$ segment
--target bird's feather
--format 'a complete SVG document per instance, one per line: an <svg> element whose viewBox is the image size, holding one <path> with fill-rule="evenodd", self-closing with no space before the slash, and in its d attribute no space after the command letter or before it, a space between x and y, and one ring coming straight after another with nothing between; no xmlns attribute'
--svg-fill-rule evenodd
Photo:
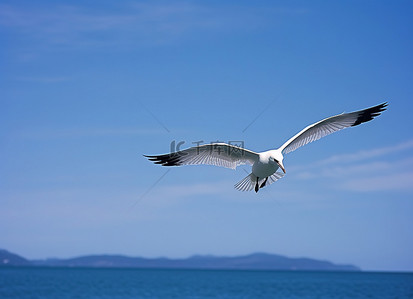
<svg viewBox="0 0 413 299"><path fill-rule="evenodd" d="M254 164L254 162L258 160L258 154L252 151L239 147L223 143L212 143L209 144L193 147L180 151L168 154L149 156L144 156L156 164L160 164L164 166L171 166L192 165L205 164L219 166L234 169L238 166L244 164Z"/></svg>
<svg viewBox="0 0 413 299"><path fill-rule="evenodd" d="M298 148L330 134L349 127L358 125L371 120L375 117L381 114L382 111L386 110L387 102L373 107L362 110L349 113L344 113L330 117L308 126L291 138L280 147L283 154L290 153Z"/></svg>
<svg viewBox="0 0 413 299"><path fill-rule="evenodd" d="M234 188L240 191L250 191L254 189L256 184L257 178L252 172L251 174L246 177L234 185ZM265 186L267 186L282 178L285 174L283 173L275 172L273 175L269 176ZM258 183L260 187L265 180L265 178L260 178Z"/></svg>
<svg viewBox="0 0 413 299"><path fill-rule="evenodd" d="M252 173L234 185L234 188L240 191L249 191L253 190L256 184L257 177Z"/></svg>

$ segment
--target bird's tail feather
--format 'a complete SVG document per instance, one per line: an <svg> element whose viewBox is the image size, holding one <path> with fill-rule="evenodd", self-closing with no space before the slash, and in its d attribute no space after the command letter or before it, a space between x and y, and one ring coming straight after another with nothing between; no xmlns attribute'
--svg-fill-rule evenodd
<svg viewBox="0 0 413 299"><path fill-rule="evenodd" d="M252 173L234 185L234 188L240 191L250 191L254 189L256 183L257 177L253 174Z"/></svg>
<svg viewBox="0 0 413 299"><path fill-rule="evenodd" d="M275 173L268 177L268 181L267 181L266 185L269 185L280 179L284 177L285 174L280 172L275 172Z"/></svg>
<svg viewBox="0 0 413 299"><path fill-rule="evenodd" d="M257 181L257 177L252 173L234 185L235 189L239 190L240 191L250 191L254 189ZM284 174L282 173L277 172L272 175L268 177L268 179L266 183L266 186L271 184L273 183L284 176ZM260 187L265 180L265 178L260 178L258 183Z"/></svg>

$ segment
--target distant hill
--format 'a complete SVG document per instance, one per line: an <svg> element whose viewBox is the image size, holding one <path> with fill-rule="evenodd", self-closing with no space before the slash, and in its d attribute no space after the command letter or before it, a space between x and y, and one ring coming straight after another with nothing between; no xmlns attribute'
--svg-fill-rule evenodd
<svg viewBox="0 0 413 299"><path fill-rule="evenodd" d="M29 261L23 258L5 251L0 251L9 254L2 259L7 259L11 262L3 263L3 266L26 266L30 265L35 266L62 267L109 267L144 268L164 268L187 269L212 269L245 270L287 270L308 271L312 270L317 271L361 271L358 267L351 265L339 265L326 261L317 260L308 258L291 258L279 255L262 253L256 253L244 256L228 257L206 256L194 256L183 259L153 258L130 257L119 255L93 255L67 259L52 259ZM15 257L12 262L11 256ZM0 254L0 262L2 257Z"/></svg>
<svg viewBox="0 0 413 299"><path fill-rule="evenodd" d="M6 250L0 249L0 267L3 266L27 266L31 265L31 262L28 260L18 255L11 253Z"/></svg>

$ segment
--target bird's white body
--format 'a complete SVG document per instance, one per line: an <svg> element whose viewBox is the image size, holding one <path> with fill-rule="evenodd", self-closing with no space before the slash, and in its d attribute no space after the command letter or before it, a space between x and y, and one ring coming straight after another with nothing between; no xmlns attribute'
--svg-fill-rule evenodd
<svg viewBox="0 0 413 299"><path fill-rule="evenodd" d="M382 113L386 108L387 102L373 107L362 110L349 113L344 113L324 119L308 126L284 143L280 148L259 153L246 149L223 143L213 143L190 148L174 153L155 156L145 156L155 163L165 166L174 166L187 165L206 164L225 167L234 169L238 166L244 164L250 164L252 167L252 173L246 177L235 185L235 188L241 191L249 191L255 189L256 193L260 189L274 182L283 177L286 172L283 163L284 155L293 151L302 146L312 142L337 131L369 121ZM280 167L283 172L276 172Z"/></svg>
<svg viewBox="0 0 413 299"><path fill-rule="evenodd" d="M256 177L261 178L265 178L272 175L280 168L278 164L275 162L274 157L282 157L282 155L278 150L269 150L271 151L267 151L259 153L258 154L258 158L256 162L252 165L252 172ZM280 159L275 159L282 162L282 158Z"/></svg>

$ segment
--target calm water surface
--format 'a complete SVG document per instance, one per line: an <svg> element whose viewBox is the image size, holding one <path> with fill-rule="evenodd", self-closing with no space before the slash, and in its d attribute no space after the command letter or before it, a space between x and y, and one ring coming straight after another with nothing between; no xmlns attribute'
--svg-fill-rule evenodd
<svg viewBox="0 0 413 299"><path fill-rule="evenodd" d="M164 270L142 269L102 269L80 268L0 268L0 298L413 298L413 273L382 273L360 272L294 272L272 271L237 271L215 270Z"/></svg>

